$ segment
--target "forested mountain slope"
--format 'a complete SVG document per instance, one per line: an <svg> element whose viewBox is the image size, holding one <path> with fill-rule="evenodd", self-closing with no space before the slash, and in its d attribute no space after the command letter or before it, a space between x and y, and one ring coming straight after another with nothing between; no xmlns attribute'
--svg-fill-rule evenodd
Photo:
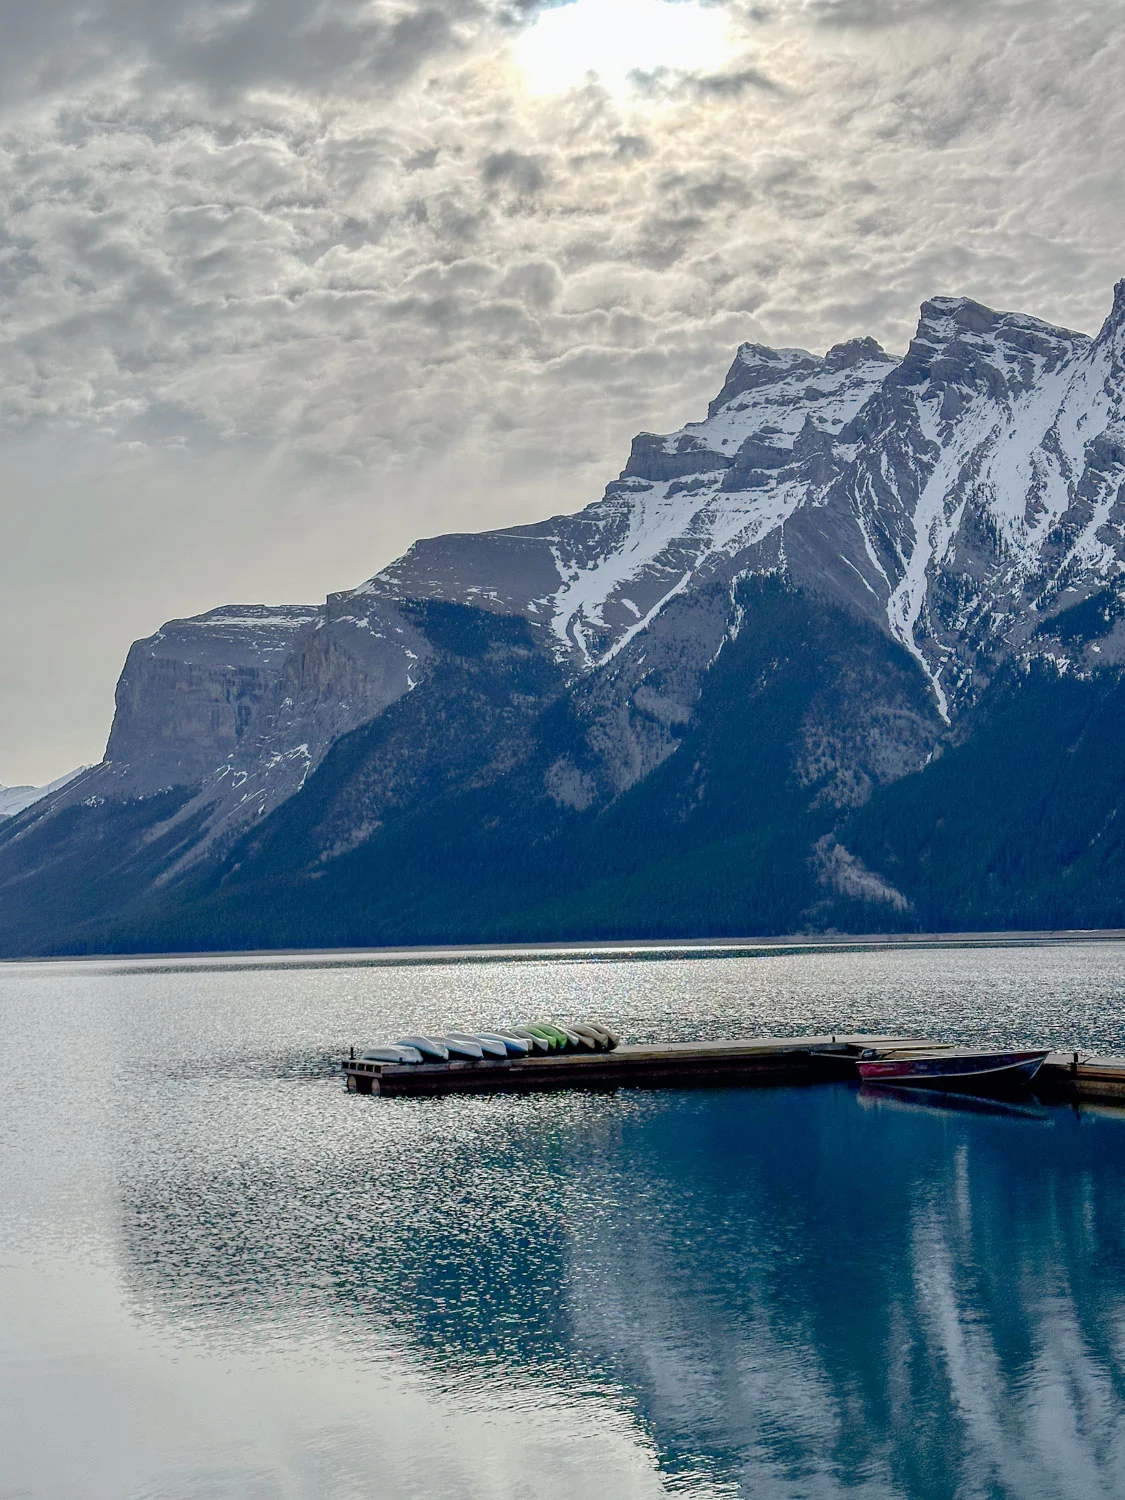
<svg viewBox="0 0 1125 1500"><path fill-rule="evenodd" d="M640 434L622 473L586 511L508 530L424 541L368 582L319 606L230 606L168 626L130 651L104 762L0 826L0 945L6 953L756 933L788 930L1125 925L1122 851L1117 837L1125 648L1125 282L1096 338L950 297L927 302L904 359L860 338L824 355L743 345L705 419L666 436Z"/></svg>

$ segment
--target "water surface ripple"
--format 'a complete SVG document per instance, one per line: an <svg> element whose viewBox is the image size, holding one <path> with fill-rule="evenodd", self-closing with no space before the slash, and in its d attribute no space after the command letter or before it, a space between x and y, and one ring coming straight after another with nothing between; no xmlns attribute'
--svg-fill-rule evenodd
<svg viewBox="0 0 1125 1500"><path fill-rule="evenodd" d="M1102 1108L941 1107L842 1086L395 1100L347 1096L336 1067L345 1047L417 1030L489 1026L542 1014L602 1016L636 1039L868 1029L1125 1052L1125 944L1059 947L414 964L87 963L0 966L0 1497L451 1497L829 1497L1125 1497L1125 1114Z"/></svg>

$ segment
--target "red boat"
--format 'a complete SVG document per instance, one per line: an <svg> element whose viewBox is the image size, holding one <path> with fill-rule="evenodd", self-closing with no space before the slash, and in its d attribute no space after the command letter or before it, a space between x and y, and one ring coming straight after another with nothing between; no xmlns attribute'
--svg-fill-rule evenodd
<svg viewBox="0 0 1125 1500"><path fill-rule="evenodd" d="M875 1055L857 1060L857 1068L864 1083L952 1090L965 1093L1000 1093L1026 1089L1049 1053L1045 1050L993 1052L953 1049L942 1052L925 1054L909 1053Z"/></svg>

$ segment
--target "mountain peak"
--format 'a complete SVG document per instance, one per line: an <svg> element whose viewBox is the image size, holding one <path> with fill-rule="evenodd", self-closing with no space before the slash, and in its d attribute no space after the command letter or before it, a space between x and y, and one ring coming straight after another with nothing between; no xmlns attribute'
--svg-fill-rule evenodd
<svg viewBox="0 0 1125 1500"><path fill-rule="evenodd" d="M892 383L916 387L927 383L939 389L959 385L984 387L997 397L1005 391L1029 386L1045 371L1059 366L1077 349L1090 344L1089 336L1024 314L996 311L966 297L937 296L922 303L916 332Z"/></svg>
<svg viewBox="0 0 1125 1500"><path fill-rule="evenodd" d="M1125 277L1115 284L1112 306L1098 335L1098 342L1103 344L1110 343L1114 345L1119 357L1125 352Z"/></svg>
<svg viewBox="0 0 1125 1500"><path fill-rule="evenodd" d="M719 395L709 404L708 417L712 416L740 394L779 382L802 370L813 371L821 366L822 361L807 350L796 348L775 349L765 345L748 342L740 345Z"/></svg>
<svg viewBox="0 0 1125 1500"><path fill-rule="evenodd" d="M979 334L992 332L1005 316L967 297L937 296L922 302L915 339L942 343L964 334Z"/></svg>
<svg viewBox="0 0 1125 1500"><path fill-rule="evenodd" d="M655 811L677 838L698 817L699 838L762 851L764 878L740 865L694 908L750 930L726 893L775 886L775 849L794 848L784 876L797 894L783 919L806 924L818 846L797 847L794 828L851 830L854 810L883 786L923 771L951 722L960 754L989 715L977 708L1031 692L1026 744L1054 743L1061 766L1090 719L1082 695L1105 693L1105 752L1125 701L1125 288L1121 282L1101 341L958 296L930 298L901 363L867 337L836 344L824 354L744 343L706 422L636 438L625 475L583 511L495 531L421 541L357 592L331 596L325 606L228 606L169 624L132 648L121 677L107 762L0 827L0 905L0 950L169 935L216 947L245 931L270 941L461 941L466 871L480 872L487 924L515 891L517 931L549 937L539 922L559 887L529 887L529 869L593 869L597 921L625 922L640 906L604 906L597 849L655 889L643 861L673 846L648 834ZM1108 851L1118 782L1088 812L1078 847ZM666 766L634 804L636 823L594 819ZM194 867L211 870L203 887L231 905L197 901L180 879ZM564 849L566 864L527 858L528 848ZM1087 771L1068 808L1104 782ZM1077 717L1055 734L1055 708ZM772 904L751 920L777 922Z"/></svg>
<svg viewBox="0 0 1125 1500"><path fill-rule="evenodd" d="M890 363L894 363L894 356L887 354L882 345L871 336L854 338L832 346L827 352L824 358L824 365L831 370L836 370L849 368L859 363L876 360Z"/></svg>
<svg viewBox="0 0 1125 1500"><path fill-rule="evenodd" d="M804 348L788 347L776 348L748 341L739 346L732 369L742 366L752 369L765 368L780 375L799 365L816 363L816 356Z"/></svg>

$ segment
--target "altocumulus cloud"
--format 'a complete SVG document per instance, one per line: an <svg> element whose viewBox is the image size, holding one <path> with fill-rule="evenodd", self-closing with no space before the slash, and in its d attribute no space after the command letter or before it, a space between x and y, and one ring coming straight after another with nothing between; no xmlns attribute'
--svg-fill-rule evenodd
<svg viewBox="0 0 1125 1500"><path fill-rule="evenodd" d="M1088 328L1098 324L1122 264L1125 50L1117 0L976 0L730 0L730 59L698 77L665 66L617 97L593 80L562 95L531 97L508 50L536 9L474 0L412 5L381 0L223 0L172 5L143 0L6 4L0 53L0 412L4 550L0 553L2 781L42 778L99 754L116 673L130 636L227 597L312 598L366 576L421 532L510 522L585 503L617 467L633 430L679 424L713 395L735 344L745 338L818 347L860 332L902 348L922 297L951 290Z"/></svg>

